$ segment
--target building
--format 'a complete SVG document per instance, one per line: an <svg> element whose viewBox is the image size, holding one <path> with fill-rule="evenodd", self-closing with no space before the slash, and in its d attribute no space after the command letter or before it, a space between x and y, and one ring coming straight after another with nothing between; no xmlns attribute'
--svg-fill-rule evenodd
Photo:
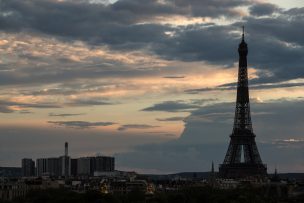
<svg viewBox="0 0 304 203"><path fill-rule="evenodd" d="M220 165L219 169L219 173L222 178L235 178L258 177L266 177L267 173L266 165L263 164L255 141L255 136L256 136L253 132L250 110L249 91L248 84L247 61L248 48L244 38L244 27L243 29L242 41L240 42L238 50L239 54L239 67L237 89L237 94L235 114L233 130L230 136L230 142L223 164Z"/></svg>
<svg viewBox="0 0 304 203"><path fill-rule="evenodd" d="M208 185L212 187L217 187L218 185L217 178L216 180L216 175L214 169L214 164L212 160L212 162L211 171L208 178Z"/></svg>
<svg viewBox="0 0 304 203"><path fill-rule="evenodd" d="M65 153L62 159L63 163L62 162L63 166L63 174L61 174L65 176L65 178L68 178L70 175L71 169L70 165L71 166L70 156L69 158L68 153L68 142L65 142Z"/></svg>
<svg viewBox="0 0 304 203"><path fill-rule="evenodd" d="M84 176L90 176L91 172L91 158L89 157L82 157L77 159L77 175Z"/></svg>
<svg viewBox="0 0 304 203"><path fill-rule="evenodd" d="M76 160L73 160L73 173L74 173L74 175L77 170L77 175L80 175L95 176L93 175L99 172L113 172L115 169L115 161L114 157L100 156L96 156L98 157L82 157L77 159L77 162ZM77 169L74 168L75 164L76 166L76 161L77 163Z"/></svg>
<svg viewBox="0 0 304 203"><path fill-rule="evenodd" d="M62 157L44 158L37 159L36 164L37 162L37 176L53 176L57 177L62 176L66 176L66 167L68 168L67 172L67 176L71 175L70 174L70 158L65 156L60 156ZM68 164L68 166L65 165Z"/></svg>
<svg viewBox="0 0 304 203"><path fill-rule="evenodd" d="M78 172L77 168L78 169L77 163L78 165L78 159L70 159L70 164L71 162L70 167L71 165L70 169L71 167L70 175L74 177L77 176Z"/></svg>
<svg viewBox="0 0 304 203"><path fill-rule="evenodd" d="M95 162L93 170L95 171L93 172L110 172L114 171L115 166L115 162L114 157L98 156L97 157L93 157L93 161Z"/></svg>
<svg viewBox="0 0 304 203"><path fill-rule="evenodd" d="M3 177L9 177L13 178L22 177L22 168L20 167L0 167L0 176Z"/></svg>
<svg viewBox="0 0 304 203"><path fill-rule="evenodd" d="M114 172L115 168L115 158L107 156L87 157L82 157L75 159L71 159L68 155L68 144L69 143L65 142L64 149L64 155L59 157L45 158L40 158L36 160L36 170L37 176L65 177L65 179L71 176L75 177L78 176L94 176L95 173L102 174L109 172ZM24 162L26 161L30 163L30 159L26 159ZM24 166L25 168L25 162Z"/></svg>
<svg viewBox="0 0 304 203"><path fill-rule="evenodd" d="M5 202L7 201L11 201L17 198L20 198L25 197L28 191L28 187L24 182L19 180L11 181L7 179L1 179L0 182L0 200Z"/></svg>
<svg viewBox="0 0 304 203"><path fill-rule="evenodd" d="M25 159L22 159L22 176L25 177L30 177L35 176L35 162L31 159L27 158L23 158Z"/></svg>
<svg viewBox="0 0 304 203"><path fill-rule="evenodd" d="M47 172L47 159L45 158L39 158L41 159L37 159L36 162L36 172L37 176L40 176L38 177L45 175Z"/></svg>
<svg viewBox="0 0 304 203"><path fill-rule="evenodd" d="M62 163L62 161L63 163L62 158L57 158L57 157L55 158L47 158L47 172L49 175L50 176L55 176L57 177L62 175L62 168L63 168Z"/></svg>
<svg viewBox="0 0 304 203"><path fill-rule="evenodd" d="M136 180L132 181L126 180L117 180L111 182L110 185L109 189L111 193L116 194L127 194L133 191L140 191L144 193L147 193L151 186L144 180Z"/></svg>
<svg viewBox="0 0 304 203"><path fill-rule="evenodd" d="M62 175L62 162L60 158L39 158L41 159L37 159L36 164L37 162L37 176L55 176L57 177Z"/></svg>
<svg viewBox="0 0 304 203"><path fill-rule="evenodd" d="M68 144L66 141L65 146L65 152L64 156L49 158L43 158L37 159L36 163L37 165L37 176L53 176L57 177L62 176L66 177L66 178L70 176L71 168L71 160L69 156L68 155Z"/></svg>

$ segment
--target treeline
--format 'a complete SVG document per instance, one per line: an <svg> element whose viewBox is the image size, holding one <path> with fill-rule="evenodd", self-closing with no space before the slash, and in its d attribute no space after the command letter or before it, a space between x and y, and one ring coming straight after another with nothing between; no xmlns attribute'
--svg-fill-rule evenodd
<svg viewBox="0 0 304 203"><path fill-rule="evenodd" d="M266 188L242 188L230 190L221 190L208 187L194 187L192 188L186 188L179 191L161 192L148 196L140 191L134 191L123 195L101 194L96 191L91 191L84 193L78 193L63 189L53 189L32 191L24 198L9 203L279 203L286 203L291 202L295 203L299 202L304 203L304 196L292 200L287 197L279 197L274 193L265 192Z"/></svg>

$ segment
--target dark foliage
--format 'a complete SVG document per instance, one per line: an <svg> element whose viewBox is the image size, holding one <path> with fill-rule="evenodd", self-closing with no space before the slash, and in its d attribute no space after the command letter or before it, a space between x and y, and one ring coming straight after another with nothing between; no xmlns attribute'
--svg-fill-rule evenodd
<svg viewBox="0 0 304 203"><path fill-rule="evenodd" d="M230 190L225 190L215 189L208 187L189 187L179 191L159 192L154 195L147 196L142 191L134 191L127 194L101 194L96 191L91 191L84 193L78 193L63 189L53 189L34 191L31 192L23 199L13 201L12 203L130 203L202 203L275 203L279 202L284 203L293 202L297 203L304 202L304 196L302 196L297 199L288 199L288 197L282 197L278 198L275 194L269 193L265 193L266 189L264 188L252 188L254 187L241 188Z"/></svg>

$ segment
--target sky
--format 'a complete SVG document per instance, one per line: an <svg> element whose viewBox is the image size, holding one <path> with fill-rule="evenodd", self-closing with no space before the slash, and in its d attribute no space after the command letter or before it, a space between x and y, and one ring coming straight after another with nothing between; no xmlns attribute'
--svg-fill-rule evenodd
<svg viewBox="0 0 304 203"><path fill-rule="evenodd" d="M117 0L0 0L0 166L20 166L22 157L37 158L63 155L65 141L69 142L69 152L71 157L102 155L116 156L116 169L148 173L172 173L184 171L209 171L213 160L218 165L223 161L228 145L233 123L238 61L237 47L241 39L241 26L245 25L245 38L249 48L248 62L251 108L254 133L263 162L267 164L270 174L276 165L280 172L304 172L304 107L304 1L300 0L235 0Z"/></svg>

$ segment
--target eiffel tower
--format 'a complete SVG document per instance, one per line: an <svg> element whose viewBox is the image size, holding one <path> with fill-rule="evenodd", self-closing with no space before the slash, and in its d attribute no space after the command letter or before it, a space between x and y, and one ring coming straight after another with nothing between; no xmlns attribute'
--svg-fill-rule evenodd
<svg viewBox="0 0 304 203"><path fill-rule="evenodd" d="M219 173L221 177L226 178L236 178L255 177L257 176L262 177L267 175L267 167L262 163L255 140L255 135L253 131L250 112L250 108L249 95L248 84L247 61L248 48L244 38L244 26L243 29L242 40L239 46L238 50L239 56L239 67L238 74L237 93L235 114L233 130L232 134L230 136L230 142L223 164L220 165L219 169Z"/></svg>

